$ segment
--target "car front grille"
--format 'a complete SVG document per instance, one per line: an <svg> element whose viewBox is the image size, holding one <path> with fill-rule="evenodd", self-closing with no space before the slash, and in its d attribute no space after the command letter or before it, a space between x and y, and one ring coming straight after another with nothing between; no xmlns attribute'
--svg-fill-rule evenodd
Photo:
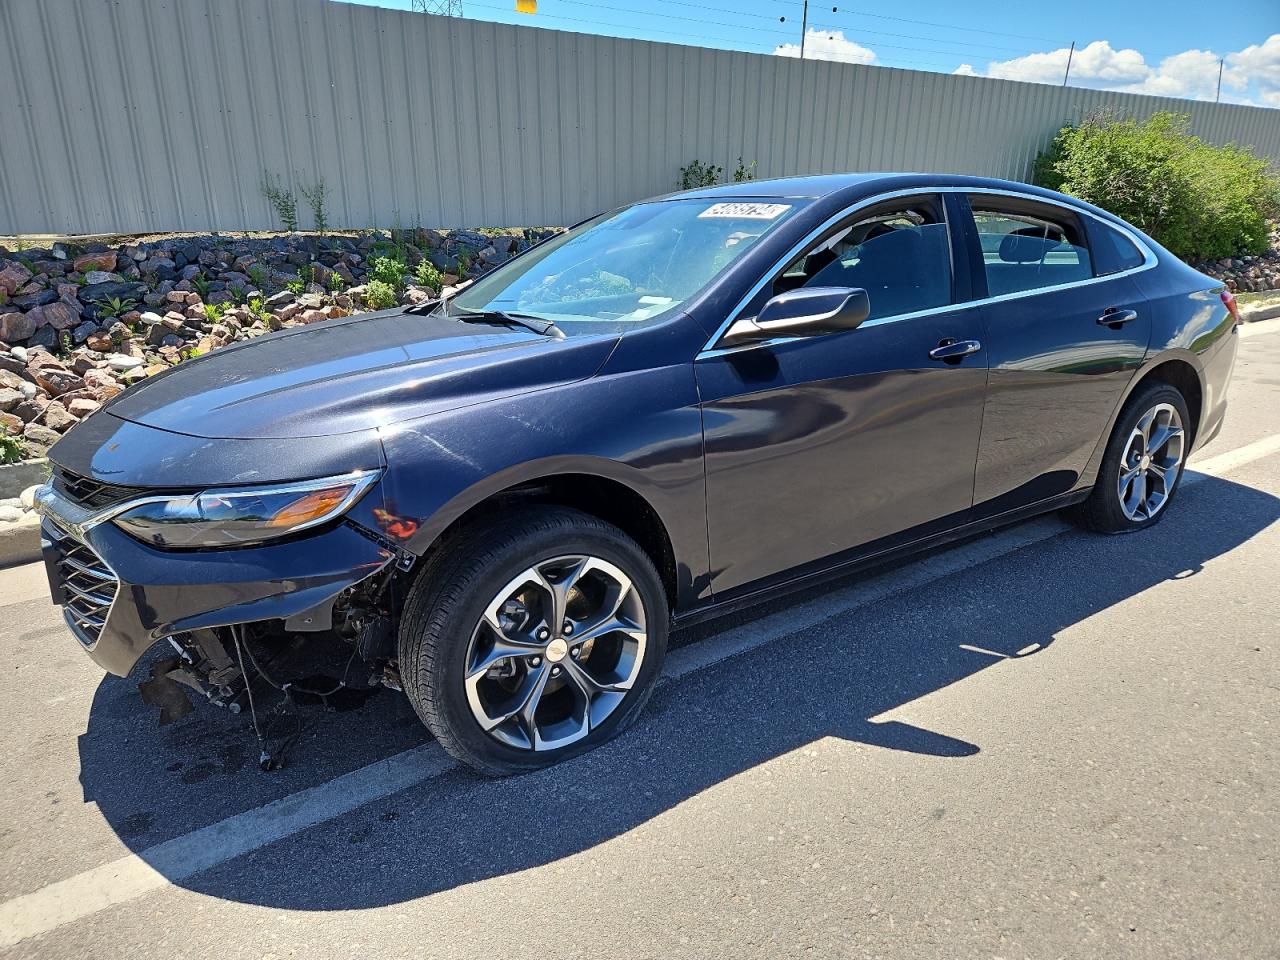
<svg viewBox="0 0 1280 960"><path fill-rule="evenodd" d="M119 580L92 548L68 537L57 541L58 555L56 561L65 597L64 611L69 624L82 644L91 647L97 642L119 587Z"/></svg>
<svg viewBox="0 0 1280 960"><path fill-rule="evenodd" d="M78 505L93 509L101 509L144 494L146 490L139 488L114 485L81 476L59 467L55 469L53 476L55 489Z"/></svg>

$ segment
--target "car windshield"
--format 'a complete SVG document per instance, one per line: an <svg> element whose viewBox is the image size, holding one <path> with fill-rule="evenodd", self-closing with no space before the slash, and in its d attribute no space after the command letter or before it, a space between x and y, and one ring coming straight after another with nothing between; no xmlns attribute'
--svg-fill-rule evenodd
<svg viewBox="0 0 1280 960"><path fill-rule="evenodd" d="M592 219L544 243L478 281L447 302L447 314L501 311L551 321L567 334L620 330L662 319L711 282L726 267L800 208L803 202L792 199L724 201L704 198L669 200L641 203Z"/></svg>

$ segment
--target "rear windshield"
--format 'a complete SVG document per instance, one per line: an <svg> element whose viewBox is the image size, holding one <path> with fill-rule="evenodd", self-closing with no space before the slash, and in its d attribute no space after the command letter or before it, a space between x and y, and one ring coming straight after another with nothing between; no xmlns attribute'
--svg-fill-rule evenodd
<svg viewBox="0 0 1280 960"><path fill-rule="evenodd" d="M679 199L641 203L592 219L548 241L483 278L448 302L447 313L501 310L553 321L568 334L623 329L657 321L677 309L768 233L790 218L805 202L788 198L784 200L749 200Z"/></svg>

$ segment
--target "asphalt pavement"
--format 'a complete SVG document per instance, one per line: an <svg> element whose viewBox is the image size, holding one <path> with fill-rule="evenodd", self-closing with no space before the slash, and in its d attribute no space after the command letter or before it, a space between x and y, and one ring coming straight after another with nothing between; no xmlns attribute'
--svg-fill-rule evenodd
<svg viewBox="0 0 1280 960"><path fill-rule="evenodd" d="M67 633L35 566L0 571L0 937L0 957L421 958L1053 957L1280 958L1280 320L1245 327L1226 428L1196 457L1167 519L1139 536L1100 538L1043 518L677 636L664 679L643 721L616 742L552 770L501 781L482 780L455 766L429 739L403 698L391 692L300 713L301 737L284 770L262 774L248 719L205 707L164 729L136 694L137 679L104 678Z"/></svg>

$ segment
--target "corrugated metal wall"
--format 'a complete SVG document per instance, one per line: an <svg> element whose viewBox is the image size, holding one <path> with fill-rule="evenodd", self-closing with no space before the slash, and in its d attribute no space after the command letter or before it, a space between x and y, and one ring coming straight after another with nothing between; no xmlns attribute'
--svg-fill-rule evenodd
<svg viewBox="0 0 1280 960"><path fill-rule="evenodd" d="M296 182L324 178L331 187L330 221L345 227L565 224L616 204L673 189L680 167L695 157L732 167L739 156L758 161L758 176L851 170L949 171L1026 179L1036 153L1062 124L1104 104L1138 117L1161 109L1191 113L1193 130L1213 142L1237 141L1280 159L1280 111L705 49L436 17L319 0L0 0L0 234L271 228L277 226L259 188L265 169ZM304 229L311 220L299 197Z"/></svg>

